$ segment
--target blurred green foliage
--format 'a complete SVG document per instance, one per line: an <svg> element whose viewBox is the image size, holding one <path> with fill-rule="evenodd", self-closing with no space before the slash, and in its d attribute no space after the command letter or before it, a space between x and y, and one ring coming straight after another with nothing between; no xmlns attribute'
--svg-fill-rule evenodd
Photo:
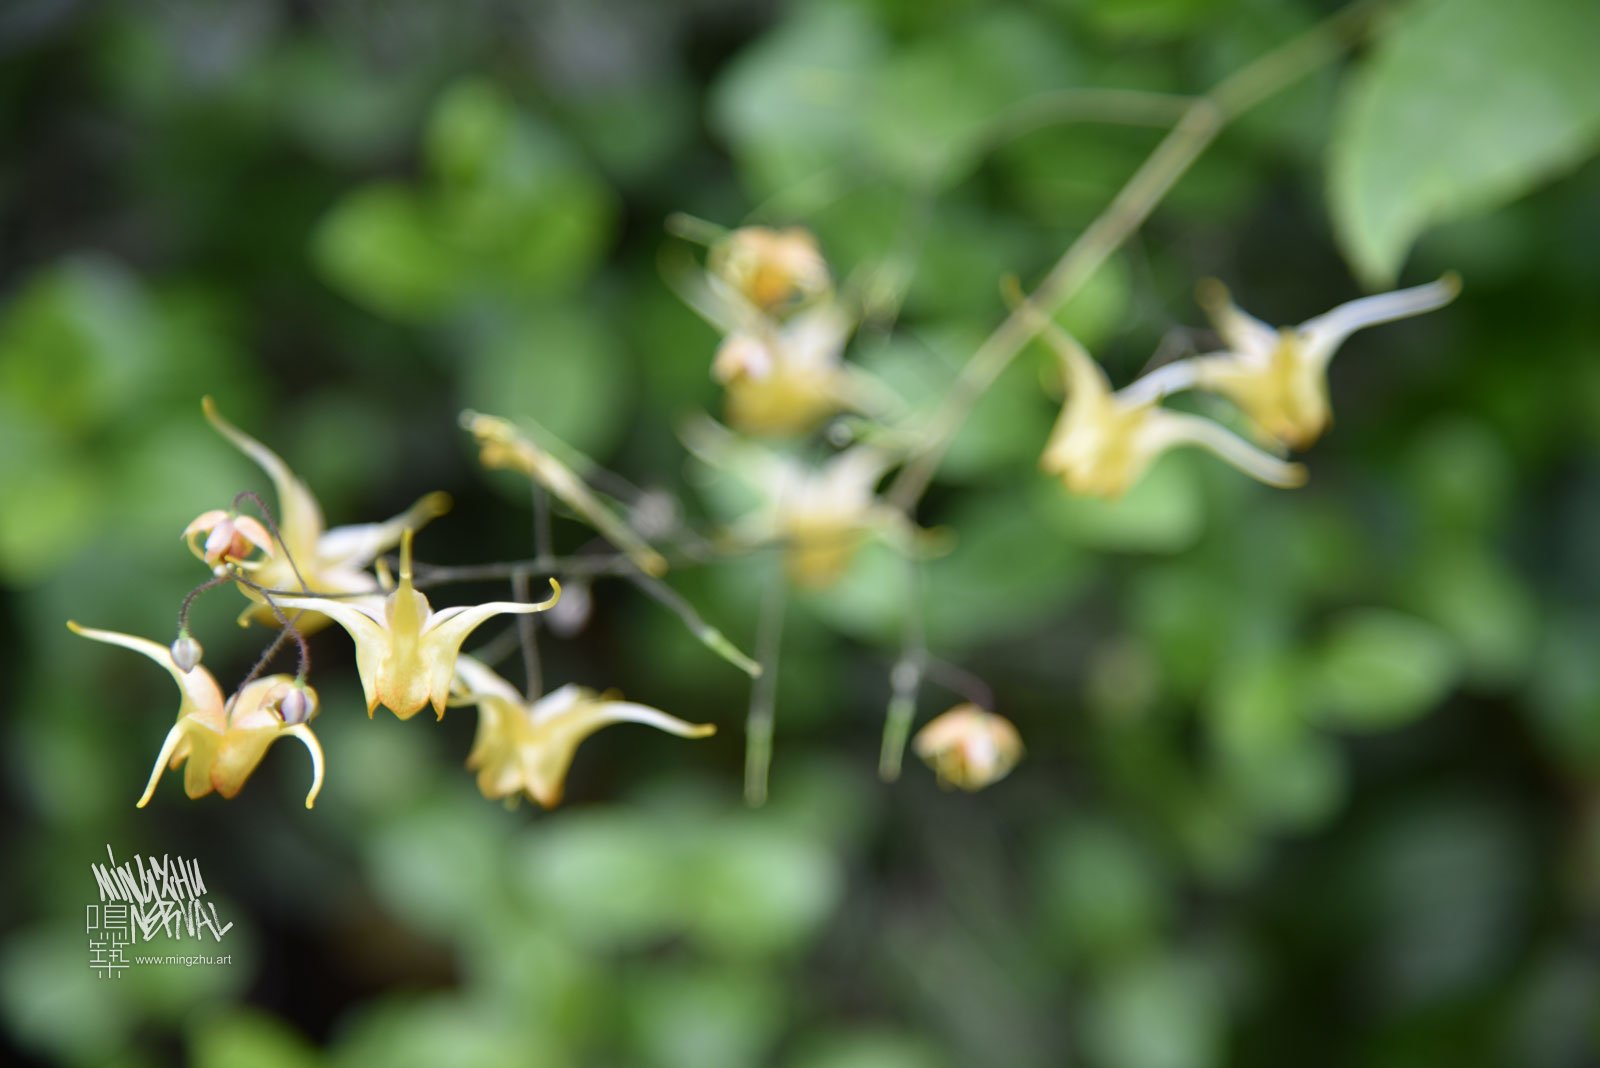
<svg viewBox="0 0 1600 1068"><path fill-rule="evenodd" d="M525 487L480 476L454 418L462 406L525 418L707 522L727 501L683 462L674 427L719 400L707 370L715 339L667 286L687 254L660 226L670 213L808 225L846 283L903 297L897 322L866 322L851 354L921 410L1003 314L1002 275L1034 282L1158 141L1154 128L1012 123L1020 106L1073 87L1196 93L1328 13L1313 0L811 0L778 6L625 0L68 5L26 0L0 12L0 302L0 579L6 584L9 929L0 948L0 1008L11 1053L49 1063L214 1066L603 1064L876 1068L1080 1063L1105 1068L1307 1064L1578 1066L1600 1057L1600 556L1600 260L1593 4L1422 0L1385 5L1371 43L1267 103L1225 133L1142 232L1059 315L1124 383L1161 343L1199 346L1192 281L1214 273L1272 321L1298 322L1358 292L1342 257L1366 280L1461 270L1466 293L1445 312L1357 336L1332 363L1335 430L1308 455L1309 487L1272 493L1201 455L1169 455L1121 502L1075 500L1034 470L1061 388L1043 352L1024 353L973 413L921 514L951 545L926 567L920 600L932 653L986 679L1029 747L1017 772L981 795L941 794L919 766L892 788L872 779L887 683L913 597L902 559L871 548L838 586L790 605L770 806L738 805L745 684L647 598L601 581L587 629L544 646L546 682L606 686L723 730L705 743L618 728L581 749L563 809L547 815L483 802L463 768L472 714L363 721L350 653L334 638L315 641L329 784L313 814L302 811L303 762L273 754L237 800L187 803L169 780L144 812L131 807L175 706L161 671L69 636L65 619L163 638L198 571L176 537L191 517L265 481L199 418L201 394L286 456L339 524L383 516L440 487L458 504L418 540L425 560L468 564L530 553ZM198 859L227 920L228 966L135 968L120 982L93 978L80 924L105 846ZM708 619L748 646L771 561L759 557L670 576ZM241 676L263 644L223 591L200 602L195 623L219 677ZM922 717L959 699L928 684ZM587 535L558 522L563 552Z"/></svg>

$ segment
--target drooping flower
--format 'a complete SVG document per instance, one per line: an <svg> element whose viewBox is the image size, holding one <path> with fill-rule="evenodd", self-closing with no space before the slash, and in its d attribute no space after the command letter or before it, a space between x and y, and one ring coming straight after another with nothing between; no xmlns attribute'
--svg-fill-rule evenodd
<svg viewBox="0 0 1600 1068"><path fill-rule="evenodd" d="M812 298L827 292L831 286L829 271L815 238L809 231L796 227L778 230L760 226L747 226L732 231L712 246L707 265L711 274L764 312L771 313L794 301Z"/></svg>
<svg viewBox="0 0 1600 1068"><path fill-rule="evenodd" d="M305 804L311 809L322 785L324 764L322 749L306 722L317 713L316 691L284 673L253 680L226 701L212 673L198 665L185 672L173 660L169 649L153 641L112 631L85 628L69 620L68 627L79 636L124 647L145 655L168 670L183 693L176 722L166 737L138 806L142 808L150 801L163 771L184 766L184 789L189 798L199 798L215 790L225 798L234 798L274 741L285 736L295 737L305 745L312 759L313 779Z"/></svg>
<svg viewBox="0 0 1600 1068"><path fill-rule="evenodd" d="M251 570L251 579L256 585L275 590L294 590L317 594L382 593L377 580L366 569L380 554L396 546L405 530L418 528L447 511L451 500L445 493L431 493L417 501L406 512L383 522L326 529L322 511L304 482L294 475L277 454L224 419L209 396L202 400L203 411L214 428L261 467L273 482L278 498L277 526L284 545L274 545ZM257 592L241 587L254 603L238 617L242 626L253 620L273 624L276 618ZM301 616L296 624L303 633L319 629L328 622L322 613ZM244 519L234 520L236 531Z"/></svg>
<svg viewBox="0 0 1600 1068"><path fill-rule="evenodd" d="M764 501L730 528L734 541L744 545L780 544L784 547L786 572L794 585L811 588L828 587L844 574L859 548L874 536L907 554L918 551L918 530L903 513L876 495L874 488L894 462L887 453L866 445L852 446L814 467L740 439L707 418L685 427L684 437L690 449L711 466L734 474L760 493Z"/></svg>
<svg viewBox="0 0 1600 1068"><path fill-rule="evenodd" d="M1114 393L1103 370L1075 340L1052 324L1043 324L1042 334L1061 359L1069 395L1039 463L1043 470L1059 477L1071 491L1109 499L1119 498L1139 480L1156 458L1169 449L1191 445L1207 449L1243 472L1263 482L1285 488L1304 484L1304 469L1258 449L1211 420L1160 407L1160 392L1146 388L1145 380Z"/></svg>
<svg viewBox="0 0 1600 1068"><path fill-rule="evenodd" d="M531 702L492 669L464 654L456 660L456 704L476 704L480 716L475 740L466 765L477 773L478 786L486 798L495 799L523 793L547 809L560 802L566 775L578 745L597 730L616 723L631 722L645 724L682 737L699 738L714 734L714 724L691 724L652 707L621 700L573 685L564 686Z"/></svg>
<svg viewBox="0 0 1600 1068"><path fill-rule="evenodd" d="M515 470L527 476L573 510L610 542L625 553L646 574L659 577L668 569L667 561L627 524L608 509L577 474L502 418L466 411L461 416L462 426L473 434L480 448L480 461L486 468Z"/></svg>
<svg viewBox="0 0 1600 1068"><path fill-rule="evenodd" d="M913 749L935 772L941 784L971 792L984 788L1006 776L1024 754L1020 735L1010 721L975 704L967 703L959 705L936 717L921 729L913 739Z"/></svg>
<svg viewBox="0 0 1600 1068"><path fill-rule="evenodd" d="M726 417L731 426L753 434L789 435L807 432L836 412L869 407L870 384L842 361L843 351L852 327L850 321L836 304L824 303L800 312L781 325L762 318L727 335L713 359L712 376L726 388Z"/></svg>
<svg viewBox="0 0 1600 1068"><path fill-rule="evenodd" d="M190 523L182 535L192 553L213 567L225 564L243 565L256 549L269 557L274 548L271 536L264 525L253 517L239 515L235 512L217 509L205 512ZM206 535L203 547L197 540L202 533Z"/></svg>
<svg viewBox="0 0 1600 1068"><path fill-rule="evenodd" d="M1331 418L1326 370L1336 350L1355 330L1425 313L1446 305L1460 292L1459 278L1449 273L1435 282L1351 301L1293 327L1274 329L1235 306L1222 283L1209 279L1197 289L1197 299L1227 346L1227 351L1193 358L1191 375L1194 386L1219 392L1237 404L1268 436L1293 448L1306 448L1325 432Z"/></svg>
<svg viewBox="0 0 1600 1068"><path fill-rule="evenodd" d="M276 602L285 609L319 611L347 630L355 644L357 665L370 717L380 703L405 720L431 702L438 717L443 717L461 645L471 632L495 615L537 613L553 607L560 595L559 584L551 579L552 597L539 603L495 602L433 611L426 597L414 588L412 569L412 530L406 529L401 537L400 576L397 586L383 600L343 601L317 597L279 597Z"/></svg>

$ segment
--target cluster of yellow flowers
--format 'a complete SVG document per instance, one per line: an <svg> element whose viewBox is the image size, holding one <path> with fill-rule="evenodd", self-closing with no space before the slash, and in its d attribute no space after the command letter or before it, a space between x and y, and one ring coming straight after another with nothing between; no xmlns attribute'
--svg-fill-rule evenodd
<svg viewBox="0 0 1600 1068"><path fill-rule="evenodd" d="M1432 283L1352 301L1294 327L1274 329L1235 306L1223 284L1210 279L1199 286L1198 298L1225 346L1223 350L1168 363L1114 393L1104 372L1075 340L1050 323L1041 323L1041 332L1060 358L1068 386L1068 398L1039 463L1044 470L1058 476L1073 492L1113 499L1127 492L1162 452L1182 445L1205 448L1250 476L1270 485L1292 488L1305 482L1304 468L1252 444L1210 419L1161 407L1162 398L1187 390L1207 390L1228 398L1245 414L1263 445L1274 450L1307 447L1320 437L1331 421L1326 370L1335 351L1351 333L1365 327L1425 313L1449 303L1460 289L1458 279L1448 275Z"/></svg>
<svg viewBox="0 0 1600 1068"><path fill-rule="evenodd" d="M552 579L552 596L539 603L498 601L436 610L415 586L411 545L417 528L448 510L449 497L432 493L401 515L385 522L326 529L320 508L309 490L275 453L222 418L208 397L203 403L205 416L222 435L262 467L276 487L280 519L275 526L233 510L208 510L182 532L193 553L213 569L216 582L232 581L250 601L239 623L261 620L303 634L336 623L352 638L369 717L380 704L405 720L429 704L441 720L447 707L477 706L479 729L468 761L486 797L497 798L523 793L547 808L559 801L566 772L578 743L613 722L641 722L688 738L709 735L713 726L689 724L661 711L570 685L530 700L485 665L459 653L471 632L496 615L545 612L559 600L560 586ZM311 808L323 784L324 754L308 723L320 710L319 699L302 672L249 679L229 698L201 662L202 648L184 629L170 648L145 638L67 624L76 634L140 652L169 670L182 692L180 707L138 805L147 805L164 770L184 767L184 789L191 799L215 792L233 798L278 737L295 736L311 753L314 777L305 804ZM535 477L581 513L610 516L576 475L497 419L469 414L468 424L484 446L486 464L497 466L508 456L536 467ZM665 563L636 538L621 545L653 570ZM378 557L399 544L399 579L393 580Z"/></svg>
<svg viewBox="0 0 1600 1068"><path fill-rule="evenodd" d="M476 706L478 734L467 761L487 798L525 794L545 807L557 804L575 748L588 734L615 722L644 723L684 737L704 737L714 728L572 685L528 697L460 648L471 633L496 615L541 613L557 604L560 586L544 601L498 601L435 610L418 587L412 563L415 532L450 508L447 495L433 492L388 521L327 529L318 501L277 454L224 419L207 397L202 410L215 430L264 469L277 491L278 517L241 515L237 508L209 510L188 524L181 537L213 574L197 591L232 583L248 601L238 620L283 628L262 664L291 636L302 652L298 672L258 677L260 664L228 698L201 661L203 649L187 631L188 599L173 645L68 623L81 636L130 648L162 664L180 685L182 700L139 805L148 803L164 769L183 767L186 793L235 795L278 737L295 736L312 754L311 807L323 782L323 754L309 723L321 709L309 682L306 635L336 623L351 639L369 716L382 705L404 720L429 705L440 719L449 707ZM685 427L684 442L702 461L750 483L761 503L729 527L722 545L780 548L790 584L821 589L841 580L861 546L876 538L909 558L935 551L940 542L876 489L886 474L929 446L925 432L886 420L885 386L843 359L857 317L839 294L814 236L803 230L749 227L722 233L686 296L722 334L710 372L726 389L726 426L705 417ZM1354 330L1436 309L1454 298L1459 283L1448 275L1437 282L1349 302L1293 328L1273 329L1239 309L1219 282L1204 282L1197 293L1225 348L1163 365L1119 390L1078 342L1026 300L1016 310L1060 359L1068 395L1039 463L1073 492L1114 499L1125 493L1166 449L1202 447L1256 479L1277 486L1299 486L1306 472L1282 454L1315 442L1331 421L1326 370L1335 351ZM639 584L676 609L706 645L755 676L761 670L657 581L668 561L572 469L503 419L467 411L461 425L475 437L484 467L518 471L613 544ZM1022 755L1021 737L1009 721L969 699L932 720L912 743L944 785L976 790L1005 776ZM1206 390L1231 400L1248 423L1254 443L1208 418L1163 407L1164 398L1188 390ZM769 439L797 438L845 411L859 416L851 443L819 461ZM896 770L909 721L884 736ZM398 579L381 557L398 546Z"/></svg>
<svg viewBox="0 0 1600 1068"><path fill-rule="evenodd" d="M846 411L869 413L884 387L842 360L853 322L830 284L832 275L815 238L805 230L751 226L727 232L711 245L703 281L689 290L689 301L725 335L712 361L712 376L725 386L727 428L703 419L685 430L685 443L702 461L738 475L760 493L761 503L730 528L731 541L741 546L780 545L791 583L808 588L827 587L843 577L857 549L873 536L909 555L931 544L906 513L875 494L880 479L908 457L880 447L857 443L818 463L807 463L752 439L809 433L828 417ZM1161 366L1120 391L1078 342L1025 301L1018 309L1059 357L1068 396L1038 462L1073 492L1114 500L1128 491L1166 450L1186 446L1204 448L1255 479L1284 488L1304 483L1305 469L1280 454L1310 445L1330 423L1326 367L1336 349L1354 330L1436 309L1454 299L1459 282L1449 275L1434 283L1353 301L1293 328L1273 329L1239 309L1219 282L1202 283L1198 297L1226 348ZM970 702L937 717L912 744L946 784L976 789L1005 775L1021 754L1021 742L1012 724ZM1230 399L1250 422L1255 444L1208 418L1163 407L1163 398L1188 390L1207 390ZM880 427L879 439L920 442L915 428Z"/></svg>

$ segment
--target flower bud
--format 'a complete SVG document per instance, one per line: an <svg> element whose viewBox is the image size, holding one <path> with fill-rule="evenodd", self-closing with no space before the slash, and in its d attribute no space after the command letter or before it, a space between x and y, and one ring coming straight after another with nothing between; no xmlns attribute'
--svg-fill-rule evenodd
<svg viewBox="0 0 1600 1068"><path fill-rule="evenodd" d="M546 624L555 635L561 638L575 637L587 624L592 612L592 597L589 582L576 578L563 587L563 595L556 605L543 617Z"/></svg>
<svg viewBox="0 0 1600 1068"><path fill-rule="evenodd" d="M958 787L971 793L1004 778L1022 756L1023 748L1019 734L1009 720L969 703L957 706L930 721L914 738L913 747L918 756L934 769L942 785Z"/></svg>
<svg viewBox="0 0 1600 1068"><path fill-rule="evenodd" d="M203 657L203 648L200 643L185 632L181 634L171 645L170 654L174 664L186 674L199 665Z"/></svg>
<svg viewBox="0 0 1600 1068"><path fill-rule="evenodd" d="M314 708L314 702L303 687L296 685L288 690L280 701L278 708L280 714L285 723L292 726L306 722Z"/></svg>

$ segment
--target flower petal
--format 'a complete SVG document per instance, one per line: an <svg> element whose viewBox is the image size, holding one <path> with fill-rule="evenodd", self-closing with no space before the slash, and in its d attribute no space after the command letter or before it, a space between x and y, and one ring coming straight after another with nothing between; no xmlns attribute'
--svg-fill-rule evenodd
<svg viewBox="0 0 1600 1068"><path fill-rule="evenodd" d="M309 561L315 553L317 544L325 525L320 508L307 486L294 474L277 454L227 421L218 411L211 397L202 398L203 413L214 428L261 467L273 482L278 496L278 527L288 551L297 561Z"/></svg>
<svg viewBox="0 0 1600 1068"><path fill-rule="evenodd" d="M457 680L465 691L468 702L480 697L489 697L507 701L520 705L524 703L523 695L510 683L486 665L470 656L464 654L458 656L455 662L455 671Z"/></svg>
<svg viewBox="0 0 1600 1068"><path fill-rule="evenodd" d="M340 625L350 636L355 645L358 671L370 717L378 705L378 677L389 649L390 634L379 617L382 608L369 605L318 597L280 597L276 601L281 608L296 609L321 613Z"/></svg>
<svg viewBox="0 0 1600 1068"><path fill-rule="evenodd" d="M1345 303L1300 325L1296 330L1304 342L1306 359L1325 365L1339 345L1353 332L1366 327L1422 314L1449 304L1461 290L1459 277L1452 272L1431 283L1362 298Z"/></svg>
<svg viewBox="0 0 1600 1068"><path fill-rule="evenodd" d="M317 556L319 568L364 568L381 553L397 545L406 529L417 529L447 512L452 504L449 494L436 492L422 497L403 513L381 523L350 525L327 530L318 541Z"/></svg>
<svg viewBox="0 0 1600 1068"><path fill-rule="evenodd" d="M1284 488L1293 488L1305 484L1306 472L1302 465L1284 461L1252 445L1214 421L1190 414L1158 409L1152 411L1143 431L1141 445L1154 455L1173 447L1190 444L1206 449L1246 474L1265 483Z"/></svg>
<svg viewBox="0 0 1600 1068"><path fill-rule="evenodd" d="M622 701L583 701L564 713L540 722L536 740L530 740L523 753L525 785L530 795L545 808L554 807L561 799L564 789L564 780L578 745L591 734L608 725L623 722L642 723L681 737L699 738L716 732L713 724L692 724L648 706Z"/></svg>
<svg viewBox="0 0 1600 1068"><path fill-rule="evenodd" d="M1226 286L1216 279L1203 279L1196 285L1196 301L1207 315L1226 346L1244 360L1261 362L1267 360L1278 341L1279 331L1243 311L1233 302Z"/></svg>
<svg viewBox="0 0 1600 1068"><path fill-rule="evenodd" d="M145 790L136 804L137 809L145 807L152 797L161 776L167 770L168 764L184 734L184 725L180 722L172 727L167 734L154 765Z"/></svg>
<svg viewBox="0 0 1600 1068"><path fill-rule="evenodd" d="M207 669L198 665L186 674L173 662L170 648L144 638L106 630L83 627L69 620L67 626L74 633L92 640L121 646L142 654L163 666L179 685L183 698L180 714L192 716L214 730L220 731L225 728L224 699L219 685Z"/></svg>
<svg viewBox="0 0 1600 1068"><path fill-rule="evenodd" d="M560 584L551 578L552 596L544 602L533 603L511 602L493 602L472 606L449 608L431 615L421 630L418 660L429 673L428 693L437 715L441 719L448 704L451 682L454 676L460 648L467 636L485 621L499 614L528 614L544 611L554 606L560 598Z"/></svg>
<svg viewBox="0 0 1600 1068"><path fill-rule="evenodd" d="M312 809L324 781L324 755L319 742L312 731L304 724L297 724L286 729L283 733L295 737L305 745L311 757L313 773L312 784L306 797L305 808Z"/></svg>

